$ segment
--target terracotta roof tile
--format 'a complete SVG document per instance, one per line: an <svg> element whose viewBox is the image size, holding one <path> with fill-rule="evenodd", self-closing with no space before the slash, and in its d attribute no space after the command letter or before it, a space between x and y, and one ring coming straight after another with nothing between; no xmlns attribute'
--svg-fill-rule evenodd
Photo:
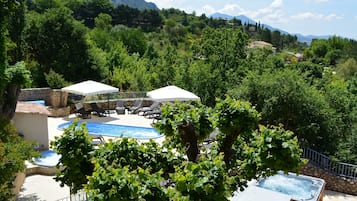
<svg viewBox="0 0 357 201"><path fill-rule="evenodd" d="M36 114L40 114L49 115L51 114L44 105L37 104L31 103L27 103L19 101L17 104L16 111L16 113Z"/></svg>

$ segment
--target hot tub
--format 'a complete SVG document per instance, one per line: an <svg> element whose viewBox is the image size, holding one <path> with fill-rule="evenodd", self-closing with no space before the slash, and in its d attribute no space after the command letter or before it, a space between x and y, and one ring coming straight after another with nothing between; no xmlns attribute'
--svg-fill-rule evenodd
<svg viewBox="0 0 357 201"><path fill-rule="evenodd" d="M56 166L58 162L61 157L62 156L58 154L52 150L41 151L41 156L37 158L33 158L35 159L33 160L36 165L46 167L54 167Z"/></svg>
<svg viewBox="0 0 357 201"><path fill-rule="evenodd" d="M259 187L266 189L284 194L291 196L292 200L299 200L318 201L322 199L324 192L325 181L321 179L303 175L297 175L290 172L288 175L281 173L274 175L264 179L259 180L256 184Z"/></svg>
<svg viewBox="0 0 357 201"><path fill-rule="evenodd" d="M302 175L297 175L293 173L286 174L280 173L275 175L255 181L250 182L245 190L241 192L235 192L234 196L229 200L234 201L252 201L258 200L281 201L322 201L324 195L325 183L323 179Z"/></svg>

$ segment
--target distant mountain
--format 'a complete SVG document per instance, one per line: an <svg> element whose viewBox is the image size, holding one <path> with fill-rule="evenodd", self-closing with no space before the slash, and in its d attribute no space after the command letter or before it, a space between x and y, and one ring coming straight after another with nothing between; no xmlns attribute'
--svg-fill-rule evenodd
<svg viewBox="0 0 357 201"><path fill-rule="evenodd" d="M330 35L324 35L320 36L310 35L294 34L290 34L292 35L296 35L298 39L299 42L304 42L308 44L310 44L313 39L327 39L331 37Z"/></svg>
<svg viewBox="0 0 357 201"><path fill-rule="evenodd" d="M310 35L306 36L301 34L295 33L290 33L286 31L276 28L266 24L262 24L262 26L272 31L278 30L279 31L283 34L285 34L296 35L298 39L299 42L310 44L313 39L326 39L332 36L327 35L321 36ZM242 23L256 24L257 22L243 15L233 16L225 14L219 13L215 13L211 15L210 16L210 17L215 18L219 18L223 19L230 20L234 18L241 20Z"/></svg>
<svg viewBox="0 0 357 201"><path fill-rule="evenodd" d="M244 25L244 23L254 24L257 22L243 15L233 16L225 14L219 13L215 13L211 15L210 16L210 17L215 18L219 18L223 19L230 20L234 18L241 20L241 21Z"/></svg>
<svg viewBox="0 0 357 201"><path fill-rule="evenodd" d="M112 0L115 6L122 5L126 5L130 7L139 9L140 10L146 10L144 9L153 10L159 10L159 9L156 5L156 4L149 2L144 1L146 0Z"/></svg>

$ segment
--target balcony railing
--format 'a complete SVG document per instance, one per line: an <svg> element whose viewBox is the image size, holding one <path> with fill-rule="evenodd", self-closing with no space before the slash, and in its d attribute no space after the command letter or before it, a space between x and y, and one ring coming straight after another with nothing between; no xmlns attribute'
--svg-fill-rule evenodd
<svg viewBox="0 0 357 201"><path fill-rule="evenodd" d="M335 175L340 176L346 178L353 179L357 180L357 165L333 161L328 157L320 153L309 148L305 148L303 152L302 157L308 159L311 164L316 166Z"/></svg>

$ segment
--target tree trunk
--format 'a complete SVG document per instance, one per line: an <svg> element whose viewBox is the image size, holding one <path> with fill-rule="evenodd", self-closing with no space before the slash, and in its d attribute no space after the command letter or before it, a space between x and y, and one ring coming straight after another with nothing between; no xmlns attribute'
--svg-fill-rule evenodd
<svg viewBox="0 0 357 201"><path fill-rule="evenodd" d="M179 126L179 131L181 138L184 143L186 147L186 154L189 160L189 161L196 162L198 158L199 152L198 143L198 139L195 132L194 125L193 126L192 122L189 122L185 125L183 125Z"/></svg>
<svg viewBox="0 0 357 201"><path fill-rule="evenodd" d="M11 120L13 118L15 114L16 106L19 94L20 94L21 89L19 85L11 84L9 84L4 91L3 100L2 104L0 104L1 108L0 115L0 117Z"/></svg>
<svg viewBox="0 0 357 201"><path fill-rule="evenodd" d="M233 147L232 149L233 144L236 140L241 131L240 130L240 129L233 133L226 134L226 138L223 140L222 147L220 149L221 152L224 152L224 160L227 166L230 164L232 156L233 156L234 152Z"/></svg>

